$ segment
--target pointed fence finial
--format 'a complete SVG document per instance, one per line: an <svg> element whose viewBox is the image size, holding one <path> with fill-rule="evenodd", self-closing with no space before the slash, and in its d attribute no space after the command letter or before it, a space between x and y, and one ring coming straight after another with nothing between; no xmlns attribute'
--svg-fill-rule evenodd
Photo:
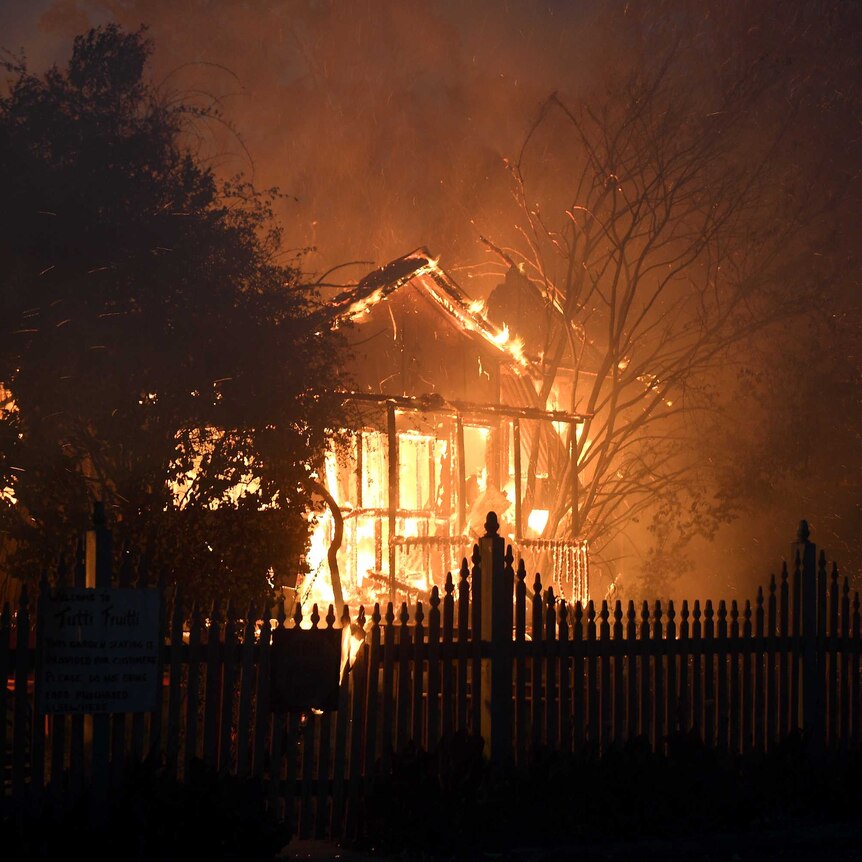
<svg viewBox="0 0 862 862"><path fill-rule="evenodd" d="M499 532L500 527L497 514L493 511L489 511L484 524L487 536L496 536Z"/></svg>
<svg viewBox="0 0 862 862"><path fill-rule="evenodd" d="M810 534L808 523L806 520L801 520L797 532L797 538L799 542L806 542L809 540Z"/></svg>

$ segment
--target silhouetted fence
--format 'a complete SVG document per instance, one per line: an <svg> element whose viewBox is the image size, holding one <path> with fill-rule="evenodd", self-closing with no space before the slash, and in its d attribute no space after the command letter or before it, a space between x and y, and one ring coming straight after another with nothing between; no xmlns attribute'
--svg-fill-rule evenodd
<svg viewBox="0 0 862 862"><path fill-rule="evenodd" d="M49 799L62 809L90 786L107 793L130 762L149 760L182 782L197 759L221 774L262 780L271 809L301 836L343 836L356 830L365 798L377 776L388 774L395 756L412 749L441 753L481 736L492 765L526 767L539 752L601 753L638 738L660 754L680 735L694 735L706 745L730 754L770 751L798 734L813 753L859 749L862 726L859 597L809 540L805 521L783 569L752 602L701 602L567 606L513 560L489 514L489 531L441 592L435 586L427 605L362 608L337 620L331 606L322 619L316 607L271 621L257 608L240 615L217 607L184 614L166 602L157 707L149 712L87 716L37 713L34 684L39 641L26 592L14 613L7 604L0 620L0 670L8 682L0 694L5 809ZM342 630L345 649L353 639L358 649L336 680L337 709L271 710L271 665L283 638L296 629Z"/></svg>

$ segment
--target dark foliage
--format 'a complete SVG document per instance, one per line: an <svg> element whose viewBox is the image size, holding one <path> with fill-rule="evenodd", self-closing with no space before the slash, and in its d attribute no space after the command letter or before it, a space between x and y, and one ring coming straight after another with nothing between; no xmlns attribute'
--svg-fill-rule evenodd
<svg viewBox="0 0 862 862"><path fill-rule="evenodd" d="M270 569L281 584L294 575L305 542L311 466L340 421L335 406L317 393L339 379L341 340L314 322L320 305L316 292L302 284L298 258L286 265L272 207L277 191L260 192L241 177L222 185L196 149L208 123L224 119L148 82L144 75L153 47L145 32L127 33L110 24L76 38L69 66L36 77L22 64L4 63L11 84L0 100L0 184L4 198L0 224L0 486L0 530L8 570L35 579L61 536L75 537L88 527L93 500L103 500L118 550L125 544L146 551L151 565L202 603L229 597L242 607L267 596Z"/></svg>

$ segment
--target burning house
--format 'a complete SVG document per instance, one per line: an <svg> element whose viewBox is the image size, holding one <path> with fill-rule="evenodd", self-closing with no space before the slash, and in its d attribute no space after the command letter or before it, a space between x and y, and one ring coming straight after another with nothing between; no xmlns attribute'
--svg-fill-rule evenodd
<svg viewBox="0 0 862 862"><path fill-rule="evenodd" d="M560 494L548 469L562 457L574 459L583 416L535 406L541 369L517 334L491 323L483 302L471 300L425 249L419 249L380 268L334 298L329 307L332 325L346 327L355 363L351 370L355 388L338 394L349 402L357 421L345 444L330 451L318 475L324 507L317 514L306 574L296 585L297 598L305 607L311 602L355 605L426 598L434 585L442 588L447 572L454 572L471 552L489 510L498 513L502 534L531 569L541 563L545 582L570 601L589 597L588 556L573 519L555 529L548 522L548 496ZM577 470L571 470L570 495L572 512L577 512Z"/></svg>

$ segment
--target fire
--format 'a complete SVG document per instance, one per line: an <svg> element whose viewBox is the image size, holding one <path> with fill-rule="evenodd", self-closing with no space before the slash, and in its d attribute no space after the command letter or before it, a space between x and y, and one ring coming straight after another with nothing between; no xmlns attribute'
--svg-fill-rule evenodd
<svg viewBox="0 0 862 862"><path fill-rule="evenodd" d="M504 323L503 328L497 335L493 336L492 340L497 344L500 345L506 344L509 340L509 329L508 324Z"/></svg>
<svg viewBox="0 0 862 862"><path fill-rule="evenodd" d="M549 517L549 511L546 509L534 509L529 513L527 526L537 536L541 536L547 524Z"/></svg>
<svg viewBox="0 0 862 862"><path fill-rule="evenodd" d="M515 476L512 419L502 419L497 410L462 415L441 400L430 411L425 401L382 395L378 401L391 418L356 432L347 451L328 454L320 480L337 506L335 518L329 508L317 512L313 520L311 542L306 558L308 571L296 585L304 616L315 602L323 615L331 603L339 614L342 603L355 611L362 605L368 612L375 603L428 601L432 587L442 587L448 571L456 577L462 560L470 557L489 511L497 512L505 540L533 566L542 553L549 573L560 588L559 595L580 600L587 599L586 552L583 543L547 535L551 509L537 500L534 509L523 511L523 526L518 524L518 495L523 502L525 475ZM545 469L534 474L547 495L549 475ZM354 392L351 396L374 403L376 396ZM339 519L343 526L341 543L335 547ZM546 416L550 428L559 415L559 411ZM394 471L389 469L392 451L396 460ZM498 448L503 443L510 448L507 456Z"/></svg>

